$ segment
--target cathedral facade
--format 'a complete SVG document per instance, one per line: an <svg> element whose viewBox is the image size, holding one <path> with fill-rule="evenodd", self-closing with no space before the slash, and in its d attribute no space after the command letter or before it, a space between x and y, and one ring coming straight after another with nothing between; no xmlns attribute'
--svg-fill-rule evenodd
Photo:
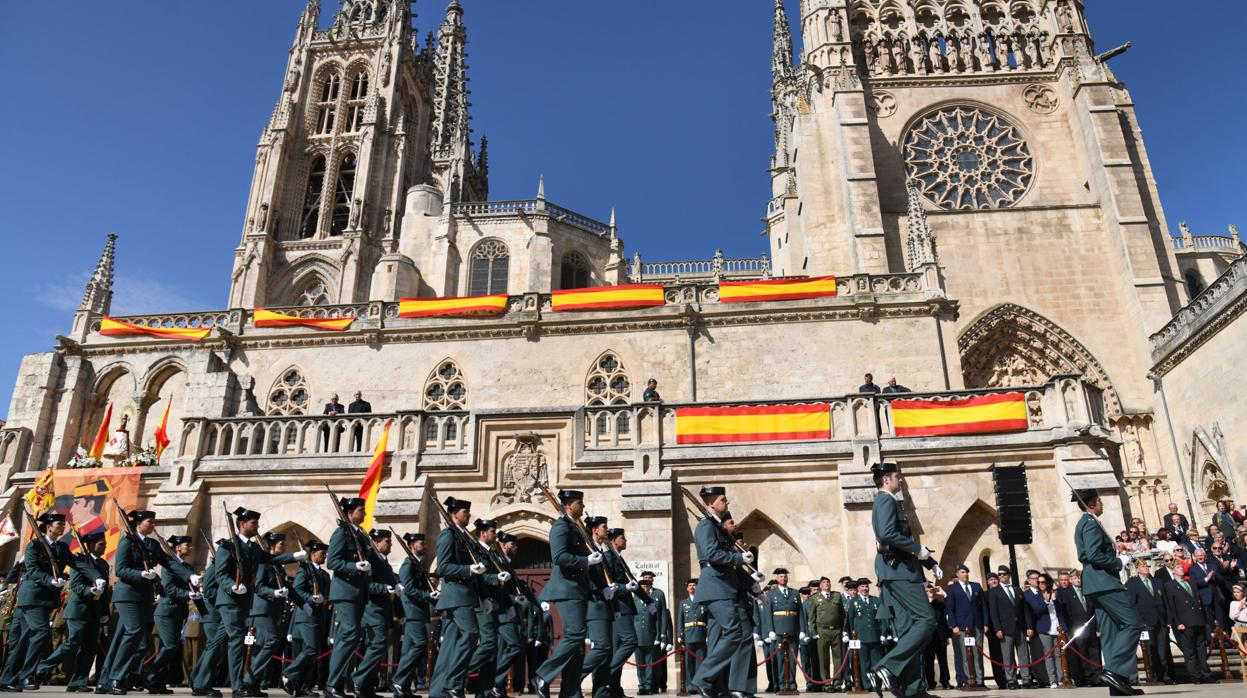
<svg viewBox="0 0 1247 698"><path fill-rule="evenodd" d="M117 318L144 327L212 329L204 341L100 335L110 308L116 241L110 239L70 329L53 351L25 357L0 443L0 476L14 501L45 466L67 464L93 437L109 405L139 445L150 444L165 404L171 404L168 450L142 477L145 502L165 520L219 535L221 501L242 502L265 513L265 526L327 538L335 523L323 489L356 490L387 422L390 451L377 517L400 530L435 530L431 501L453 494L529 542L535 567L554 514L533 483L586 490L588 509L629 530L633 562L652 562L673 579L697 574L690 514L679 488L726 484L737 520L767 566L786 566L799 578L869 571L870 463L894 459L905 469L911 522L947 571L960 562L990 568L1008 555L998 539L992 466L1026 464L1035 540L1017 550L1023 565L1054 569L1074 564L1069 485L1101 489L1114 527L1136 516L1155 529L1171 501L1198 518L1235 490L1229 462L1193 476L1155 382L1156 333L1243 252L1236 237L1198 247L1192 234L1171 238L1129 93L1091 37L1080 0L802 0L799 57L782 1L774 7L772 190L759 192L770 248L756 259L649 262L627 254L617 228L546 199L490 201L487 142L474 143L470 130L464 9L452 0L428 38L418 36L407 1L349 0L323 23L315 0L299 16L276 107L262 133L224 309ZM865 372L896 378L920 397L939 400L1005 393L1025 395L1027 428L999 434L898 435L890 403L909 394L858 392ZM757 443L679 443L676 413L681 407L826 403L831 427L826 437ZM665 303L641 309L558 312L551 302L555 291L660 283ZM719 299L723 280L835 277L835 297L731 303ZM506 295L505 312L487 317L402 317L400 299ZM345 332L254 325L256 307L307 318L354 318ZM327 417L322 407L334 393L348 402L359 390L372 411ZM661 402L641 399L648 378L657 379Z"/></svg>

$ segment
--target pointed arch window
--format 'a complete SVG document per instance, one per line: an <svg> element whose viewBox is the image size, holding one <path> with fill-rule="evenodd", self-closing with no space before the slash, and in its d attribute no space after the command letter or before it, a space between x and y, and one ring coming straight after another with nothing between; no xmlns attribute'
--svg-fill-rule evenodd
<svg viewBox="0 0 1247 698"><path fill-rule="evenodd" d="M586 405L592 406L601 405L627 405L631 399L631 383L626 369L616 355L608 352L599 358L589 372L586 382Z"/></svg>
<svg viewBox="0 0 1247 698"><path fill-rule="evenodd" d="M453 360L447 360L442 362L426 381L424 395L424 409L428 411L443 411L462 410L466 409L467 388L462 372Z"/></svg>
<svg viewBox="0 0 1247 698"><path fill-rule="evenodd" d="M330 300L327 286L320 278L316 278L304 286L303 290L297 298L298 305L305 306L317 306L329 304Z"/></svg>
<svg viewBox="0 0 1247 698"><path fill-rule="evenodd" d="M311 390L301 370L293 367L286 370L270 389L266 413L270 415L283 415L306 414L310 400Z"/></svg>
<svg viewBox="0 0 1247 698"><path fill-rule="evenodd" d="M348 117L345 128L346 132L358 132L362 127L369 83L369 78L367 72L361 71L352 78L347 110Z"/></svg>
<svg viewBox="0 0 1247 698"><path fill-rule="evenodd" d="M337 103L341 85L340 76L336 73L331 73L324 81L321 86L321 90L317 107L317 121L316 134L320 135L329 134L333 132L335 122Z"/></svg>
<svg viewBox="0 0 1247 698"><path fill-rule="evenodd" d="M318 234L320 225L320 214L322 193L326 172L326 161L324 156L317 155L312 162L309 172L299 231L299 237L304 239L314 237Z"/></svg>
<svg viewBox="0 0 1247 698"><path fill-rule="evenodd" d="M357 162L355 154L349 153L342 158L339 165L335 190L331 220L330 235L337 236L341 235L349 225Z"/></svg>
<svg viewBox="0 0 1247 698"><path fill-rule="evenodd" d="M560 289L569 289L584 288L590 286L590 265L584 255L576 251L565 254L561 262Z"/></svg>
<svg viewBox="0 0 1247 698"><path fill-rule="evenodd" d="M484 295L506 293L509 264L509 250L501 240L490 239L481 242L473 250L470 258L469 281L469 295Z"/></svg>
<svg viewBox="0 0 1247 698"><path fill-rule="evenodd" d="M1193 299L1206 289L1206 285L1198 271L1191 269L1185 273L1184 278L1188 293L1188 298Z"/></svg>

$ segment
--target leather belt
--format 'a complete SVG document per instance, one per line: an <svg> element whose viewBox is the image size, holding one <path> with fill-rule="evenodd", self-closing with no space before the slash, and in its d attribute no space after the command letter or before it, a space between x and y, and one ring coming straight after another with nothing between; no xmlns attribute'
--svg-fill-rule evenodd
<svg viewBox="0 0 1247 698"><path fill-rule="evenodd" d="M684 628L693 627L705 627L707 623L703 622L688 622L684 623Z"/></svg>
<svg viewBox="0 0 1247 698"><path fill-rule="evenodd" d="M796 616L798 612L794 611L773 611L772 614L774 616Z"/></svg>

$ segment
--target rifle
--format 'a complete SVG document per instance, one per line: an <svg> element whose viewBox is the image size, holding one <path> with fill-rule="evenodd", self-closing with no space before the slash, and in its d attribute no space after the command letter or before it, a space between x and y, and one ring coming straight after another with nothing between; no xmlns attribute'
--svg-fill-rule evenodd
<svg viewBox="0 0 1247 698"><path fill-rule="evenodd" d="M235 587L242 585L242 567L240 554L240 550L238 544L238 535L232 515L229 510L227 505L223 500L222 504L225 514L226 526L231 548L233 552L235 572L234 570Z"/></svg>
<svg viewBox="0 0 1247 698"><path fill-rule="evenodd" d="M438 499L435 492L432 495L432 500L435 508L447 528L464 544L469 556L474 564L479 564L479 560L473 550L475 548L479 548L478 542L470 537L455 524L446 510Z"/></svg>
<svg viewBox="0 0 1247 698"><path fill-rule="evenodd" d="M397 538L402 544L401 546L406 554L408 559L416 570L422 574L429 588L430 592L435 592L436 588L423 565L414 555L411 551L406 541L401 538L390 528L391 538Z"/></svg>
<svg viewBox="0 0 1247 698"><path fill-rule="evenodd" d="M149 557L149 553L138 534L133 524L125 511L117 501L113 499L113 502L120 515L121 519L126 530L126 534L139 550L145 571L151 569L152 565Z"/></svg>
<svg viewBox="0 0 1247 698"><path fill-rule="evenodd" d="M546 486L534 476L534 484L542 493L549 502L556 510L561 517L565 517L572 522L574 527L580 534L584 542L590 551L594 551L596 546L587 530L581 521L566 514L562 506ZM602 570L607 586L615 584L604 564Z"/></svg>
<svg viewBox="0 0 1247 698"><path fill-rule="evenodd" d="M702 513L702 518L710 518L720 530L732 540L735 548L741 552L749 552L744 546L742 542L737 540L723 528L722 524L714 517L707 506L698 497L694 497L690 491L684 486L679 487L686 499L694 502ZM742 562L740 566L748 573L752 575L759 571L748 563Z"/></svg>
<svg viewBox="0 0 1247 698"><path fill-rule="evenodd" d="M258 536L259 541L266 552L272 558L272 550L270 546L263 536ZM279 590L284 587L284 585L282 577L284 577L284 572L280 574L275 574L276 586ZM271 569L274 565L271 561L269 565Z"/></svg>
<svg viewBox="0 0 1247 698"><path fill-rule="evenodd" d="M358 562L365 561L365 556L357 537L352 529L353 525L342 508L336 496L327 483L324 486L327 493L330 497L339 520L339 525L343 527L353 542Z"/></svg>
<svg viewBox="0 0 1247 698"><path fill-rule="evenodd" d="M211 566L215 560L215 546L206 534L201 529L200 533L202 538L206 544L207 555L209 556L207 566Z"/></svg>
<svg viewBox="0 0 1247 698"><path fill-rule="evenodd" d="M310 559L306 559L297 563L301 566L304 566L311 579L313 595L319 595L318 580L315 568L311 567ZM302 540L298 533L294 531L293 535L297 544L299 545L300 550L306 550Z"/></svg>
<svg viewBox="0 0 1247 698"><path fill-rule="evenodd" d="M654 599L640 586L639 582L631 571L630 567L619 551L613 551L620 561L628 581L635 583L638 588L633 592L647 607L656 603Z"/></svg>
<svg viewBox="0 0 1247 698"><path fill-rule="evenodd" d="M22 508L34 538L38 540L40 547L47 557L51 575L54 581L59 581L60 577L57 568L56 558L50 546L47 541L45 536L41 535L38 528L38 523L28 509L23 506Z"/></svg>

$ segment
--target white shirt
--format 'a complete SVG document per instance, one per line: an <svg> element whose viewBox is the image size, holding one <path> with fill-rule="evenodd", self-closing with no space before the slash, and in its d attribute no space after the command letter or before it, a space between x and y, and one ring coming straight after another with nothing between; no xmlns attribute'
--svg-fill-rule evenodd
<svg viewBox="0 0 1247 698"><path fill-rule="evenodd" d="M1050 600L1046 602L1048 612L1049 622L1049 629L1046 634L1055 636L1059 634L1058 631L1059 622L1054 602Z"/></svg>

